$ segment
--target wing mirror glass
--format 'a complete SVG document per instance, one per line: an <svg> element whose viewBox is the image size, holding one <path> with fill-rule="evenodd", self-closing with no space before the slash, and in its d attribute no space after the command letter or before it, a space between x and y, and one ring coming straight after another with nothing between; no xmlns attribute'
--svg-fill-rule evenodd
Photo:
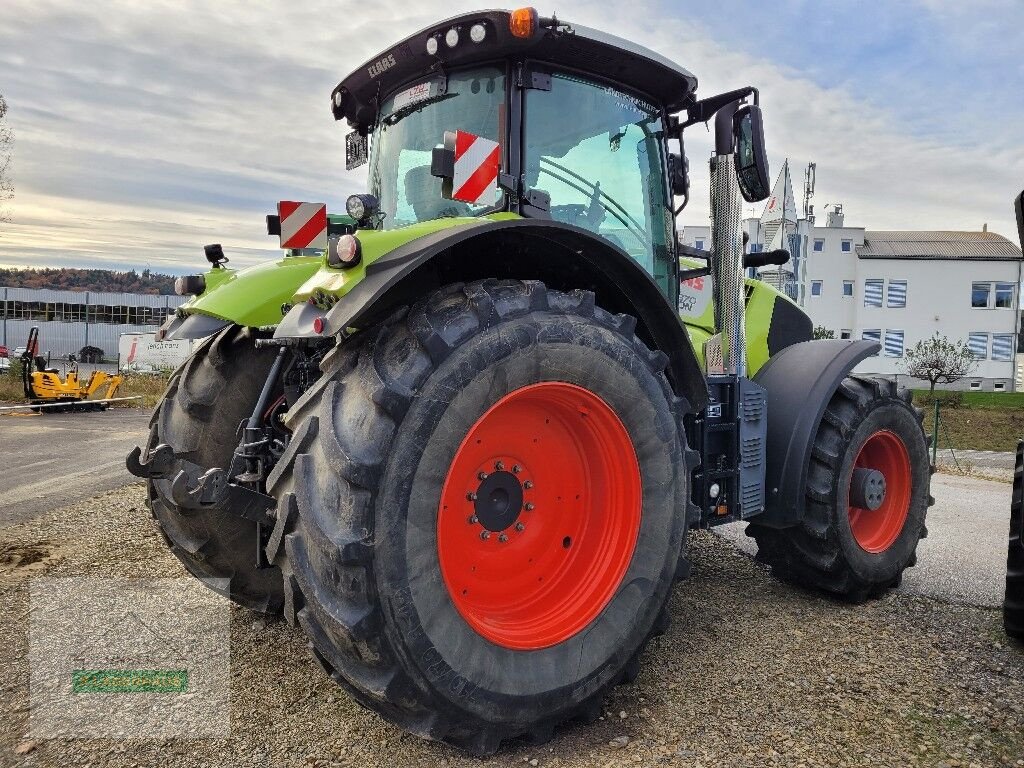
<svg viewBox="0 0 1024 768"><path fill-rule="evenodd" d="M1016 200L1015 207L1019 238L1019 241L1024 245L1024 190L1018 196Z"/></svg>
<svg viewBox="0 0 1024 768"><path fill-rule="evenodd" d="M738 182L742 195L747 202L757 202L766 199L770 192L770 185L761 111L757 105L744 105L737 110L733 119L733 130L735 139L734 159Z"/></svg>
<svg viewBox="0 0 1024 768"><path fill-rule="evenodd" d="M689 166L688 159L679 155L671 152L668 156L670 184L673 196L680 197L687 197L689 192Z"/></svg>

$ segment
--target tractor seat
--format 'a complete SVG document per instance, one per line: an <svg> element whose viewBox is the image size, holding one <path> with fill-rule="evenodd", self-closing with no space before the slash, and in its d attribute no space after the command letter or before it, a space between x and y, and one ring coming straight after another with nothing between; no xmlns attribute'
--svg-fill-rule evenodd
<svg viewBox="0 0 1024 768"><path fill-rule="evenodd" d="M58 374L59 372L56 368L46 368L46 359L41 356L35 356L35 366L38 371L44 373L49 373Z"/></svg>

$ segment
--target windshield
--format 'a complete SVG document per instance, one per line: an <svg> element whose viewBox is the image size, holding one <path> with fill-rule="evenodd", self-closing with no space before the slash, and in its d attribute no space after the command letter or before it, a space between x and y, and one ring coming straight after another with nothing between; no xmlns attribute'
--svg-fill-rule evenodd
<svg viewBox="0 0 1024 768"><path fill-rule="evenodd" d="M549 193L551 218L586 228L627 252L656 280L668 296L674 296L674 269L671 242L673 227L663 163L664 134L659 108L624 92L571 75L555 73L549 90L531 90L527 92L524 173L528 187Z"/></svg>
<svg viewBox="0 0 1024 768"><path fill-rule="evenodd" d="M501 202L501 191L495 185L492 197L477 205L442 198L442 180L430 174L432 149L443 145L444 132L459 130L499 142L504 131L505 77L503 68L488 66L448 74L446 86L443 79L436 78L415 84L387 98L380 109L381 118L373 134L369 171L369 190L380 200L380 210L384 215L382 228L391 229L441 217L472 216L493 208Z"/></svg>

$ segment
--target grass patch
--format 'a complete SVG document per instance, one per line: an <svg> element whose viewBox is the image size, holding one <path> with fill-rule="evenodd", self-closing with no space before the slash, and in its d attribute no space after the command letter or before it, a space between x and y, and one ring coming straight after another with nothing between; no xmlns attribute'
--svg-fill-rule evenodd
<svg viewBox="0 0 1024 768"><path fill-rule="evenodd" d="M954 448L975 450L1014 451L1018 440L1024 438L1024 393L960 392L955 400L959 400L958 404L944 404L940 395L940 423L938 448ZM930 434L934 434L934 405L929 400L927 390L914 390L914 403L925 411L924 428Z"/></svg>

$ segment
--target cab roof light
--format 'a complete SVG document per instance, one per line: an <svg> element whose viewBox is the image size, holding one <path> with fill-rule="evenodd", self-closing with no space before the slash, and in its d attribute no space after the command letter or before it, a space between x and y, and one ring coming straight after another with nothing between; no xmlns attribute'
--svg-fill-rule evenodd
<svg viewBox="0 0 1024 768"><path fill-rule="evenodd" d="M518 38L527 38L532 37L537 30L538 26L538 14L535 8L529 7L513 10L509 17L509 28L512 35Z"/></svg>

